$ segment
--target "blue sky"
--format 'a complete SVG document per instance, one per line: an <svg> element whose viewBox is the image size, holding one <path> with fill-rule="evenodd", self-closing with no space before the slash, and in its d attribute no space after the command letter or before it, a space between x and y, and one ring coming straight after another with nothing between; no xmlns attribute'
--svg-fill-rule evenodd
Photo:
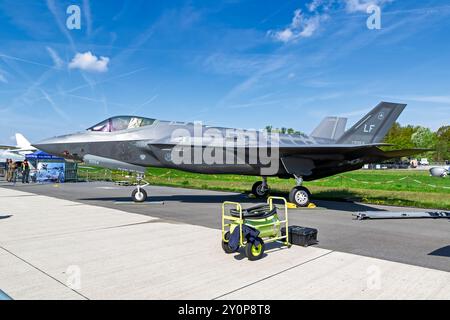
<svg viewBox="0 0 450 320"><path fill-rule="evenodd" d="M399 122L437 128L450 122L450 4L443 0L342 0L274 1L155 1L141 0L119 1L81 0L73 1L1 0L0 8L0 144L11 143L14 132L22 132L33 141L56 135L82 130L110 116L122 114L135 114L165 120L199 120L207 124L245 128L262 128L269 124L295 128L309 133L323 117L329 115L347 116L352 123L381 100L409 103ZM382 30L368 30L366 23L369 15L365 10L372 3L381 7ZM81 30L70 30L66 27L67 9L71 4L81 7Z"/></svg>

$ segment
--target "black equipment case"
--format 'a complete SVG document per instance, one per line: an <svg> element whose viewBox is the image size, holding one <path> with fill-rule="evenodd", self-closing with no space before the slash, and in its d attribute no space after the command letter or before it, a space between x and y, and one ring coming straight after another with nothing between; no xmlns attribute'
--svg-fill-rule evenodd
<svg viewBox="0 0 450 320"><path fill-rule="evenodd" d="M310 245L317 244L318 242L317 237L318 233L317 229L298 226L289 226L289 242L292 244L301 246L306 247ZM286 235L286 232L284 226L281 230L281 232L282 236Z"/></svg>

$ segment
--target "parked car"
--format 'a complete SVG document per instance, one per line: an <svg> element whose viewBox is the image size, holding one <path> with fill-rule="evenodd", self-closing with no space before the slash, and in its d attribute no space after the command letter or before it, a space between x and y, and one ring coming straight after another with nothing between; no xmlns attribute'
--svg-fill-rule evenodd
<svg viewBox="0 0 450 320"><path fill-rule="evenodd" d="M377 170L396 169L407 169L410 167L410 163L407 161L388 161L380 164L368 164L363 166L363 169L370 170Z"/></svg>
<svg viewBox="0 0 450 320"><path fill-rule="evenodd" d="M388 169L407 169L410 167L410 163L406 161L387 161L389 162L384 162L383 165L384 166Z"/></svg>
<svg viewBox="0 0 450 320"><path fill-rule="evenodd" d="M422 158L419 163L420 165L424 166L429 165L429 162L427 158Z"/></svg>

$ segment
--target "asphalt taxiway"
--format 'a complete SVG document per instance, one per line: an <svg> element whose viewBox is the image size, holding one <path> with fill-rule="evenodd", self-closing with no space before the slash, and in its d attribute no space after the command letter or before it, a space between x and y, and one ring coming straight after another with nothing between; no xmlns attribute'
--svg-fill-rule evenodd
<svg viewBox="0 0 450 320"><path fill-rule="evenodd" d="M290 210L290 224L319 228L319 245L312 247L272 248L264 259L251 263L241 254L229 256L224 254L220 246L220 206L223 201L235 201L250 205L259 201L234 193L151 186L147 188L152 203L136 204L130 202L131 187L122 187L109 183L85 183L53 185L8 185L0 182L0 288L14 298L77 298L86 299L123 298L153 298L157 299L182 298L270 298L274 299L295 298L376 298L417 298L421 299L450 298L450 222L446 220L393 220L359 221L353 219L352 213L359 211L390 210L406 210L400 208L341 202L318 201L316 209ZM82 274L79 288L69 283L74 270Z"/></svg>

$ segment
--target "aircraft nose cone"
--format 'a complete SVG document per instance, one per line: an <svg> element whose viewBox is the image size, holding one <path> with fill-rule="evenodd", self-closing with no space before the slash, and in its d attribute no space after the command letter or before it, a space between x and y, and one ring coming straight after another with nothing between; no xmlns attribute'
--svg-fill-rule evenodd
<svg viewBox="0 0 450 320"><path fill-rule="evenodd" d="M54 144L50 144L40 143L38 144L34 144L33 146L37 149L45 152L52 155L59 156L61 155L60 149Z"/></svg>
<svg viewBox="0 0 450 320"><path fill-rule="evenodd" d="M40 150L52 155L57 156L64 156L64 146L61 142L60 144L56 139L47 139L32 145L37 149Z"/></svg>

